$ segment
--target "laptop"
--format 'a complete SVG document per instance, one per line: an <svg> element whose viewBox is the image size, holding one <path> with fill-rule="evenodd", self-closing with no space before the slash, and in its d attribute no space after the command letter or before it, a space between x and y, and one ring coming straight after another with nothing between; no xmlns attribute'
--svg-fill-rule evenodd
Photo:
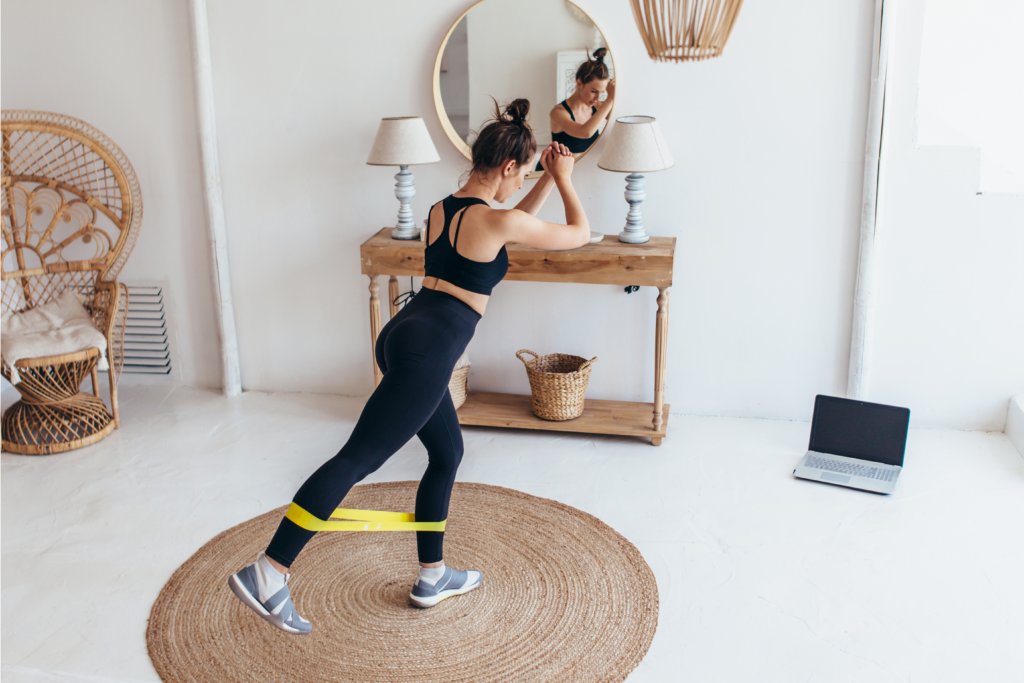
<svg viewBox="0 0 1024 683"><path fill-rule="evenodd" d="M892 493L902 469L909 424L910 409L835 397L820 395L816 396L808 451L793 472L796 477L884 494Z"/></svg>

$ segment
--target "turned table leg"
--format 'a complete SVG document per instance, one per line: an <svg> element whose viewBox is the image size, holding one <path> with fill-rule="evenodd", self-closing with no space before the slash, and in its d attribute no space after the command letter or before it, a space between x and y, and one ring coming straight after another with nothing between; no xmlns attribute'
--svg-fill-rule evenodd
<svg viewBox="0 0 1024 683"><path fill-rule="evenodd" d="M390 318L394 318L399 310L396 300L399 295L399 286L397 277L392 274L389 278L389 310Z"/></svg>
<svg viewBox="0 0 1024 683"><path fill-rule="evenodd" d="M378 279L376 275L370 275L370 282L369 286L370 298L370 320L371 342L371 357L373 365L375 387L379 384L382 378L382 374L377 364L375 354L375 347L377 338L381 330L380 302L378 297L379 287Z"/></svg>
<svg viewBox="0 0 1024 683"><path fill-rule="evenodd" d="M659 288L659 293L657 300L658 308L656 316L655 363L655 389L653 427L654 431L661 431L663 424L663 415L668 333L669 295L668 288ZM662 437L652 437L652 444L659 447L662 442Z"/></svg>

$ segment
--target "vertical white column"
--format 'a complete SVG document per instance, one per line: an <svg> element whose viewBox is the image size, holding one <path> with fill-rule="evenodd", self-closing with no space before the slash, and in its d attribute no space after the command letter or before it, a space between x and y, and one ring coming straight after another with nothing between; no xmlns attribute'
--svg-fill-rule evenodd
<svg viewBox="0 0 1024 683"><path fill-rule="evenodd" d="M189 0L190 22L192 31L193 63L196 108L201 150L205 208L209 237L221 348L223 393L230 398L241 394L241 384L238 345L233 306L227 248L226 230L219 163L210 47L206 0Z"/></svg>
<svg viewBox="0 0 1024 683"><path fill-rule="evenodd" d="M890 57L895 29L895 0L876 0L873 39L871 79L864 165L859 252L852 323L847 398L866 400L869 389L871 358L877 288L878 243L880 220L880 196L884 183L885 150L883 132L886 88L892 64Z"/></svg>

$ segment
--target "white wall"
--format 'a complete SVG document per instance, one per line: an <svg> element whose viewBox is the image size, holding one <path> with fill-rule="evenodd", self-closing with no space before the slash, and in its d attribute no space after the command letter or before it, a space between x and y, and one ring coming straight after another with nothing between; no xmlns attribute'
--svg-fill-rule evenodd
<svg viewBox="0 0 1024 683"><path fill-rule="evenodd" d="M980 148L980 169L978 189L985 192L1024 192L1024 111L1024 42L1019 39L1024 23L1024 4L1018 0L926 0L918 77L917 136L920 145L954 145Z"/></svg>
<svg viewBox="0 0 1024 683"><path fill-rule="evenodd" d="M5 109L31 109L58 112L85 120L109 136L129 157L139 179L143 193L144 215L138 242L119 279L124 282L157 280L170 287L176 306L178 364L186 381L199 386L220 386L220 369L201 190L198 138L195 122L186 3L173 0L154 1L112 0L94 2L3 0L2 69L0 76L0 105Z"/></svg>
<svg viewBox="0 0 1024 683"><path fill-rule="evenodd" d="M655 64L648 59L626 2L594 0L581 5L605 32L619 74L617 114L655 114L676 157L676 168L648 176L645 220L649 233L677 237L677 265L672 297L667 396L674 412L808 420L815 393L844 393L859 217L873 1L746 3L723 57L698 64ZM416 217L455 187L467 163L448 142L433 112L430 76L439 41L470 1L358 3L219 0L210 4L211 35L222 165L243 383L249 389L367 394L372 389L366 278L359 273L358 245L381 227L395 223L394 170L364 164L381 116L423 115L443 162L416 168ZM220 378L200 201L185 2L72 2L5 0L3 19L3 106L56 109L88 119L123 145L141 173L147 206L142 240L128 266L166 272L180 292L183 346L191 349L192 381ZM959 214L948 173L929 170L930 160L971 153L921 150L890 168L890 235L884 247L872 398L906 404L930 424L1000 429L1010 391L999 378L1020 372L1009 341L989 337L1016 330L1016 316L1005 279L1013 239L1004 220L1019 209L986 204ZM626 295L617 287L508 282L499 286L470 348L473 388L527 392L526 376L513 352L521 348L601 357L592 375L590 397L652 400L655 291ZM596 230L617 233L625 222L624 177L596 169L603 142L576 170L575 182ZM950 322L937 315L951 295L961 314ZM542 215L560 218L560 202L554 197ZM948 334L978 319L984 324L969 333ZM18 69L20 54L31 54L33 70ZM122 43L110 40L110 26L121 27Z"/></svg>
<svg viewBox="0 0 1024 683"><path fill-rule="evenodd" d="M871 400L910 406L915 426L935 426L1003 431L1009 397L1024 392L1024 194L977 194L981 154L976 147L920 147L916 138L918 93L916 88L924 18L924 0L901 0L898 13L894 82L887 104L885 124L889 157L882 207L881 248Z"/></svg>
<svg viewBox="0 0 1024 683"><path fill-rule="evenodd" d="M649 176L646 218L651 233L678 236L678 263L670 332L668 395L677 412L808 418L815 392L840 393L845 383L867 87L871 3L791 3L784 7L747 6L723 59L693 65L658 65L647 58L627 4L608 1L585 6L607 35L621 76L619 112L657 114L678 161L676 169ZM392 169L366 167L364 161L381 116L423 114L442 156L442 164L416 168L418 194L412 205L420 219L430 204L452 191L466 166L432 116L430 70L438 44L466 3L454 0L442 3L334 4L212 3L211 17L223 170L245 387L363 394L370 390L366 279L359 274L358 244L396 217ZM526 375L513 355L518 348L601 356L592 380L592 397L647 399L653 394L654 291L626 296L620 288L507 283L500 286L470 351L474 364L470 382L479 389L527 391ZM581 163L576 183L598 229L616 233L624 223L623 177L596 169L599 150ZM795 25L813 26L799 42L778 40ZM557 219L560 202L553 200L546 214Z"/></svg>
<svg viewBox="0 0 1024 683"><path fill-rule="evenodd" d="M678 237L667 391L675 412L808 418L815 392L841 393L845 380L867 87L870 2L790 2L783 6L746 5L724 57L701 64L657 65L648 59L626 3L604 0L583 5L605 33L619 70L619 112L656 114L678 161L674 169L649 176L645 216L649 232ZM245 388L366 394L371 390L366 278L359 273L358 244L397 216L392 170L363 164L381 116L424 115L443 162L417 168L416 216L454 188L467 163L448 143L433 114L430 75L438 44L468 2L295 3L219 1L209 5L222 167L243 378ZM474 365L470 382L479 389L527 391L526 375L513 353L520 348L601 356L590 383L592 397L650 400L653 393L654 291L626 295L617 287L506 283L500 286L470 350ZM88 12L69 2L6 2L4 9L4 75L13 71L14 54L30 51L25 32L62 29L65 39L46 43L54 64L78 61L83 72L113 75L89 80L164 106L174 125L194 136L184 4L91 3ZM70 97L57 102L37 70L14 87L4 78L5 106L39 106L79 113L119 140L142 168L143 152L107 116L150 122L149 116L130 116L90 93L91 105ZM596 169L600 148L581 162L576 183L596 229L615 234L624 222L623 176ZM197 171L196 144L185 138L163 148L153 161ZM129 38L120 58L91 58L96 50L116 52L97 25L123 25ZM216 357L212 311L195 312L207 327L187 333L191 343ZM178 206L194 213L197 242L203 238L197 177ZM170 123L137 129L147 144L160 145ZM151 224L162 213L147 202L147 235L164 234ZM154 249L172 270L184 255ZM809 26L801 41L779 40L796 26ZM162 192L162 183L143 177L147 198ZM173 79L150 63L173 58ZM197 266L204 290L209 290L205 259ZM555 197L545 215L558 218L561 204Z"/></svg>

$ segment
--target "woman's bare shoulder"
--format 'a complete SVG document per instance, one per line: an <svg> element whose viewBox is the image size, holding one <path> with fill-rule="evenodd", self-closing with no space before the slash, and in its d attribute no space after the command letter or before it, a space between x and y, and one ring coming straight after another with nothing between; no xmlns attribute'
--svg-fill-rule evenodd
<svg viewBox="0 0 1024 683"><path fill-rule="evenodd" d="M532 215L520 209L515 208L507 209L494 209L490 208L485 214L480 217L484 220L479 221L490 230L506 235L510 232L514 232L519 228L535 219Z"/></svg>
<svg viewBox="0 0 1024 683"><path fill-rule="evenodd" d="M569 117L569 114L566 110L562 103L558 103L550 110L549 115L551 117Z"/></svg>

